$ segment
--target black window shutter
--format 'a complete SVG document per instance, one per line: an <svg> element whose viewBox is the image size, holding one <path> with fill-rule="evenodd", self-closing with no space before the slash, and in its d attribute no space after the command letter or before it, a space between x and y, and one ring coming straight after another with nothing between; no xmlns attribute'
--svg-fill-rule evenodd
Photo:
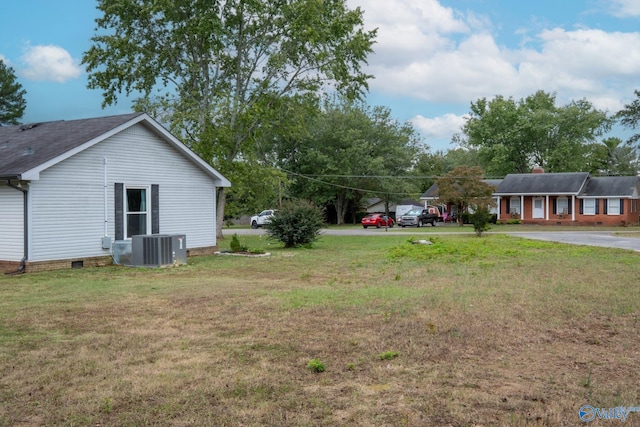
<svg viewBox="0 0 640 427"><path fill-rule="evenodd" d="M599 214L599 199L595 199L595 214Z"/></svg>
<svg viewBox="0 0 640 427"><path fill-rule="evenodd" d="M568 207L567 214L571 215L573 212L572 213L573 207L573 199L571 198L572 199L568 199L567 203Z"/></svg>
<svg viewBox="0 0 640 427"><path fill-rule="evenodd" d="M621 198L620 201L620 213L621 215L624 214L624 199Z"/></svg>
<svg viewBox="0 0 640 427"><path fill-rule="evenodd" d="M554 198L553 201L552 206L553 214L557 214L558 213L557 210L557 198Z"/></svg>
<svg viewBox="0 0 640 427"><path fill-rule="evenodd" d="M607 215L608 213L608 199L603 199L603 214Z"/></svg>
<svg viewBox="0 0 640 427"><path fill-rule="evenodd" d="M152 227L151 234L160 234L159 219L159 185L153 184L151 187L151 221Z"/></svg>
<svg viewBox="0 0 640 427"><path fill-rule="evenodd" d="M510 214L510 198L506 198L506 214Z"/></svg>
<svg viewBox="0 0 640 427"><path fill-rule="evenodd" d="M584 214L584 199L580 199L579 202L579 214Z"/></svg>
<svg viewBox="0 0 640 427"><path fill-rule="evenodd" d="M115 240L124 240L124 202L123 197L124 183L115 183L114 192L114 202L115 212L114 216L115 232Z"/></svg>

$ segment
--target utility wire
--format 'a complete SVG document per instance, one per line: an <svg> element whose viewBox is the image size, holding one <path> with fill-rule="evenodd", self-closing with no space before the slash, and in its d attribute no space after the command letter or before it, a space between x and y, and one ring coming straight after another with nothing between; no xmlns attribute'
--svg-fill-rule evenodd
<svg viewBox="0 0 640 427"><path fill-rule="evenodd" d="M284 172L290 175L296 176L315 182L320 183L324 185L356 191L360 192L376 194L383 194L403 196L410 195L415 195L417 192L400 192L388 193L390 192L371 190L347 186L345 185L337 184L317 179L316 176L323 177L339 177L343 178L347 177L358 178L383 178L380 176L359 176L337 175L309 175L301 174L280 168Z"/></svg>

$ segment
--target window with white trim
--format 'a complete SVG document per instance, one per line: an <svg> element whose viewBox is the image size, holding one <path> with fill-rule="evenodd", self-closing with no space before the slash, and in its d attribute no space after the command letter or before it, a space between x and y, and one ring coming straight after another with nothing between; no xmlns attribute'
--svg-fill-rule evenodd
<svg viewBox="0 0 640 427"><path fill-rule="evenodd" d="M596 199L583 199L583 215L595 215L596 213Z"/></svg>
<svg viewBox="0 0 640 427"><path fill-rule="evenodd" d="M520 214L521 210L520 209L520 198L515 196L510 198L509 205L509 214L513 215L516 214Z"/></svg>
<svg viewBox="0 0 640 427"><path fill-rule="evenodd" d="M125 218L124 225L126 238L130 238L134 235L140 235L147 234L151 228L150 224L151 216L149 211L150 201L150 194L149 187L144 186L140 187L128 186L125 189Z"/></svg>
<svg viewBox="0 0 640 427"><path fill-rule="evenodd" d="M613 199L607 199L607 214L610 215L620 215L620 200L619 198Z"/></svg>
<svg viewBox="0 0 640 427"><path fill-rule="evenodd" d="M493 201L495 204L495 206L491 206L489 210L490 213L493 214L498 214L499 210L499 198L493 197Z"/></svg>
<svg viewBox="0 0 640 427"><path fill-rule="evenodd" d="M568 206L569 208L568 198L566 197L558 197L556 201L556 214L561 215L565 215L569 213Z"/></svg>

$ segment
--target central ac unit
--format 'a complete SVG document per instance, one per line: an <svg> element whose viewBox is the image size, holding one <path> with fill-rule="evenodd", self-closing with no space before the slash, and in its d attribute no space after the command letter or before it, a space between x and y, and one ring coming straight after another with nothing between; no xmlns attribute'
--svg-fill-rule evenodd
<svg viewBox="0 0 640 427"><path fill-rule="evenodd" d="M155 235L138 235L132 236L131 265L137 266L156 267L167 266L179 264L186 264L186 235L177 235L157 234Z"/></svg>

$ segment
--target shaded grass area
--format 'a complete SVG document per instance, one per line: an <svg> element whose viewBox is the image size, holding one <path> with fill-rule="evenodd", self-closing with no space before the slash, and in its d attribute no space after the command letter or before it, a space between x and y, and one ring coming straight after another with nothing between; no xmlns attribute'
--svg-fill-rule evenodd
<svg viewBox="0 0 640 427"><path fill-rule="evenodd" d="M0 277L0 425L376 425L380 426L417 425L578 425L578 408L584 404L602 407L637 406L640 396L638 329L640 255L628 251L566 245L492 235L479 239L468 235L432 236L433 245L412 245L406 236L325 236L311 249L285 250L258 236L241 236L243 244L273 253L269 258L210 257L189 258L189 265L172 269L138 269L114 267ZM308 368L311 361L322 364L322 373Z"/></svg>

